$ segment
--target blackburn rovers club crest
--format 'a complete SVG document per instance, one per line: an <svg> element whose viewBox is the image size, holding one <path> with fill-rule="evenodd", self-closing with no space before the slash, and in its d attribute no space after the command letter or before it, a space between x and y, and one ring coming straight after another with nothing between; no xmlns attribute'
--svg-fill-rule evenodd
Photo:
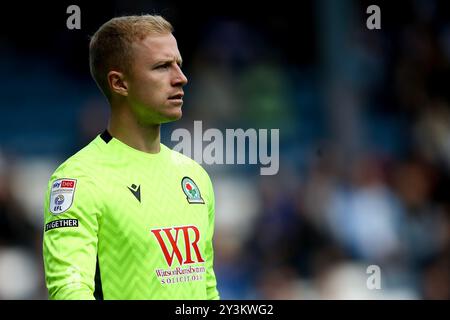
<svg viewBox="0 0 450 320"><path fill-rule="evenodd" d="M199 189L195 183L192 179L188 177L184 177L181 183L183 192L185 193L187 201L190 203L197 203L204 204L204 201L202 197Z"/></svg>

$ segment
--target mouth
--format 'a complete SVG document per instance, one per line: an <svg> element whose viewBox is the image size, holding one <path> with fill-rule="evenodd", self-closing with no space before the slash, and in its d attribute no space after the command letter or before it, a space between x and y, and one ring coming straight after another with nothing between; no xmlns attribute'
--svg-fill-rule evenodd
<svg viewBox="0 0 450 320"><path fill-rule="evenodd" d="M175 94L171 96L170 95L168 99L171 100L182 100L184 95L185 94L181 92L176 94Z"/></svg>

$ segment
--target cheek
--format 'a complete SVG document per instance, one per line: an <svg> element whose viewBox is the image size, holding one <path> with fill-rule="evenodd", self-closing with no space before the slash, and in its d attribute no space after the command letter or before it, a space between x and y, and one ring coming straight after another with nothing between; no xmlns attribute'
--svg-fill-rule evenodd
<svg viewBox="0 0 450 320"><path fill-rule="evenodd" d="M138 103L146 108L158 109L164 106L166 102L167 96L161 86L157 84L153 83L149 83L145 84L141 84L138 92L136 92L135 98Z"/></svg>
<svg viewBox="0 0 450 320"><path fill-rule="evenodd" d="M147 71L140 69L142 70L135 70L134 75L131 83L130 93L135 100L147 105L159 105L164 103L168 93L167 90L167 86L165 86L165 75L160 73L156 73L151 71Z"/></svg>
<svg viewBox="0 0 450 320"><path fill-rule="evenodd" d="M143 99L147 99L151 98L155 99L162 95L163 88L159 82L152 79L148 77L139 77L134 80L133 85L134 91L136 95Z"/></svg>

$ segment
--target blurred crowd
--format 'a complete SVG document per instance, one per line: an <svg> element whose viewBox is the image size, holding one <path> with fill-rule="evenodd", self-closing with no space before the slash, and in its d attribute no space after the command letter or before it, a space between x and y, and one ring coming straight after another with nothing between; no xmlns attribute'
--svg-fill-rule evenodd
<svg viewBox="0 0 450 320"><path fill-rule="evenodd" d="M313 39L295 39L296 26L293 20L273 20L274 30L283 31L305 51L315 48L309 61L294 61L288 47L280 47L274 35L257 22L235 17L212 17L199 31L198 41L188 49L185 71L190 82L186 89L183 120L163 126L162 142L172 147L171 132L177 128L192 129L194 120L202 120L204 128L280 129L280 171L274 176L259 176L259 165L204 165L213 180L216 198L215 268L222 299L450 299L450 10L444 10L444 1L412 1L400 10L393 5L382 7L382 30L369 31L365 25L367 2L322 0L310 6L315 19ZM21 80L27 68L39 62L26 55L25 67L18 68L8 83L12 91L4 94L0 137L0 299L46 299L41 252L43 227L42 206L48 179L59 163L93 139L106 125L109 108L92 81L85 84L65 73L44 72L38 89L24 89ZM368 289L368 266L377 265L381 273L381 289ZM2 54L9 62L0 62L6 68L21 64L24 58L15 56L6 50ZM12 119L22 119L28 111L30 130L20 130ZM58 83L58 93L48 88L48 83ZM32 121L43 120L49 125L38 126ZM183 44L187 40L179 40L180 50L184 56ZM17 90L28 90L28 100ZM35 109L42 105L42 115ZM188 28L180 22L178 28Z"/></svg>

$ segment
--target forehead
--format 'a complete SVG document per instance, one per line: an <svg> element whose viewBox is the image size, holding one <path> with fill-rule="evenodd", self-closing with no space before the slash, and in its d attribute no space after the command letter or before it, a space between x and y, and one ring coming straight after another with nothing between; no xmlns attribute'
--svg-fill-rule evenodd
<svg viewBox="0 0 450 320"><path fill-rule="evenodd" d="M175 37L171 34L164 35L150 35L140 41L133 43L134 54L136 59L143 59L147 62L151 63L158 60L177 59L181 58Z"/></svg>

